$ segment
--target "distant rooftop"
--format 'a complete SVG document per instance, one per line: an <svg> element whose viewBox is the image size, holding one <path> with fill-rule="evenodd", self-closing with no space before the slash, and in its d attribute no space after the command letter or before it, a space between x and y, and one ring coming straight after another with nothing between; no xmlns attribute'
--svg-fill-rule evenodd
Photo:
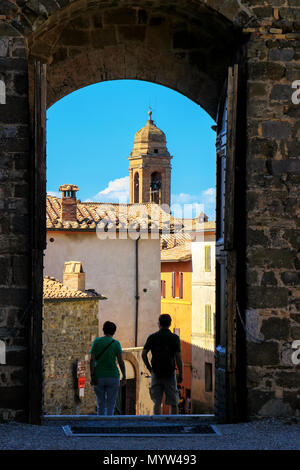
<svg viewBox="0 0 300 470"><path fill-rule="evenodd" d="M92 289L83 291L74 290L66 286L58 280L53 277L48 277L44 277L44 299L79 299L77 298L86 299L106 299L106 297L99 294Z"/></svg>

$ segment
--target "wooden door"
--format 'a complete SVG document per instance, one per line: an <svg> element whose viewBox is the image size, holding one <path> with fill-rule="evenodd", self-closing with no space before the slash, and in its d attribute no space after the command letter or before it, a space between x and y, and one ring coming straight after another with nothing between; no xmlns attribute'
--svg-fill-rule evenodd
<svg viewBox="0 0 300 470"><path fill-rule="evenodd" d="M217 210L216 233L216 348L215 360L216 413L220 421L235 422L237 418L236 355L236 268L237 256L235 235L236 205L236 137L238 94L238 66L234 65L228 69L228 78L224 93L220 102L217 123L217 139L216 143L217 163Z"/></svg>
<svg viewBox="0 0 300 470"><path fill-rule="evenodd" d="M42 389L43 385L42 366L42 314L43 292L43 253L46 247L46 65L42 64L38 61L35 61L32 67L31 80L31 118L33 139L32 140L31 165L31 185L30 189L31 193L31 243L32 250L31 279L31 306L28 324L29 330L29 357L28 398L28 413L29 423L35 424L39 424L41 420L42 408Z"/></svg>

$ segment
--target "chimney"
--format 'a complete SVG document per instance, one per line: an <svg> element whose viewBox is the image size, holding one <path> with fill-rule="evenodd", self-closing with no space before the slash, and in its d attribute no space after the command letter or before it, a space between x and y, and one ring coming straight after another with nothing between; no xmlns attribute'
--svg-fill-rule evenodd
<svg viewBox="0 0 300 470"><path fill-rule="evenodd" d="M59 187L59 191L63 192L62 193L61 204L61 221L77 221L77 210L76 193L79 189L78 186L73 185L69 184L66 184Z"/></svg>
<svg viewBox="0 0 300 470"><path fill-rule="evenodd" d="M63 280L63 284L71 289L76 290L85 291L85 274L83 271L82 263L79 261L70 261L65 263L64 267Z"/></svg>

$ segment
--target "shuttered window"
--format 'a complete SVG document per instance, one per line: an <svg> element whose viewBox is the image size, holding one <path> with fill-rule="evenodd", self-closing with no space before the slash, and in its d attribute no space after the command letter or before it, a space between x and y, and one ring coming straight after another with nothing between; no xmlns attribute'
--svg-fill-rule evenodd
<svg viewBox="0 0 300 470"><path fill-rule="evenodd" d="M208 304L206 305L205 306L205 333L210 334L212 333L212 319L211 310L211 306L212 305Z"/></svg>
<svg viewBox="0 0 300 470"><path fill-rule="evenodd" d="M205 272L211 272L211 247L209 246L205 246Z"/></svg>
<svg viewBox="0 0 300 470"><path fill-rule="evenodd" d="M161 298L165 298L166 296L166 282L165 280L161 280Z"/></svg>
<svg viewBox="0 0 300 470"><path fill-rule="evenodd" d="M178 296L179 298L183 298L183 273L181 272L178 273L179 277L179 291Z"/></svg>
<svg viewBox="0 0 300 470"><path fill-rule="evenodd" d="M172 297L175 298L176 296L176 272L172 272Z"/></svg>
<svg viewBox="0 0 300 470"><path fill-rule="evenodd" d="M183 273L181 272L172 272L172 297L175 298L183 298Z"/></svg>

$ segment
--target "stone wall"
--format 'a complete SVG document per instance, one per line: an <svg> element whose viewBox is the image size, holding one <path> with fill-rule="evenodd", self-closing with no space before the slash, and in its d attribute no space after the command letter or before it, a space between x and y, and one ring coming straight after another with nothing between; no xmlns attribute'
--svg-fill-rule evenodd
<svg viewBox="0 0 300 470"><path fill-rule="evenodd" d="M300 4L296 0L265 2L251 1L253 11L261 17L254 29L248 30L251 34L248 47L248 140L247 163L247 307L246 314L248 333L247 359L248 365L248 404L249 416L295 415L300 417L300 369L292 361L292 342L300 338L300 303L299 248L300 204L299 200L300 162L299 124L300 106L292 103L293 81L300 79Z"/></svg>
<svg viewBox="0 0 300 470"><path fill-rule="evenodd" d="M291 362L293 339L300 339L299 254L299 105L291 102L293 80L300 80L300 6L298 0L220 0L108 1L104 3L96 0L45 0L25 2L21 0L2 0L0 7L0 78L6 85L6 104L0 104L0 133L1 147L0 170L0 250L1 264L0 287L0 335L7 348L7 365L0 365L0 414L7 419L28 419L28 364L29 340L28 329L31 313L30 299L34 297L31 284L32 242L29 228L41 222L32 220L29 190L33 181L30 145L31 134L28 109L28 54L48 62L49 104L81 86L104 80L123 78L138 78L169 86L195 101L215 117L220 93L226 78L227 66L233 62L243 40L247 47L248 93L247 91L245 166L240 174L246 182L239 197L246 197L247 208L238 231L246 237L244 264L246 268L247 284L244 291L248 333L247 350L247 416L299 414L299 367Z"/></svg>
<svg viewBox="0 0 300 470"><path fill-rule="evenodd" d="M30 236L30 193L29 166L30 138L28 104L28 74L27 54L24 37L6 22L0 21L0 80L4 80L6 87L6 104L0 104L0 209L1 213L0 224L0 263L1 267L0 282L0 338L6 345L6 365L0 365L0 419L27 420L27 396L28 327L30 300L30 287L29 283L31 259ZM3 12L3 6L1 2L0 16Z"/></svg>
<svg viewBox="0 0 300 470"><path fill-rule="evenodd" d="M98 335L98 299L45 299L43 311L43 369L44 385L43 408L44 414L88 414L95 413L96 407L96 399L94 391L90 383L89 361L90 357L89 352L93 341ZM77 385L77 362L87 360L86 386L84 392L84 397L80 398Z"/></svg>

